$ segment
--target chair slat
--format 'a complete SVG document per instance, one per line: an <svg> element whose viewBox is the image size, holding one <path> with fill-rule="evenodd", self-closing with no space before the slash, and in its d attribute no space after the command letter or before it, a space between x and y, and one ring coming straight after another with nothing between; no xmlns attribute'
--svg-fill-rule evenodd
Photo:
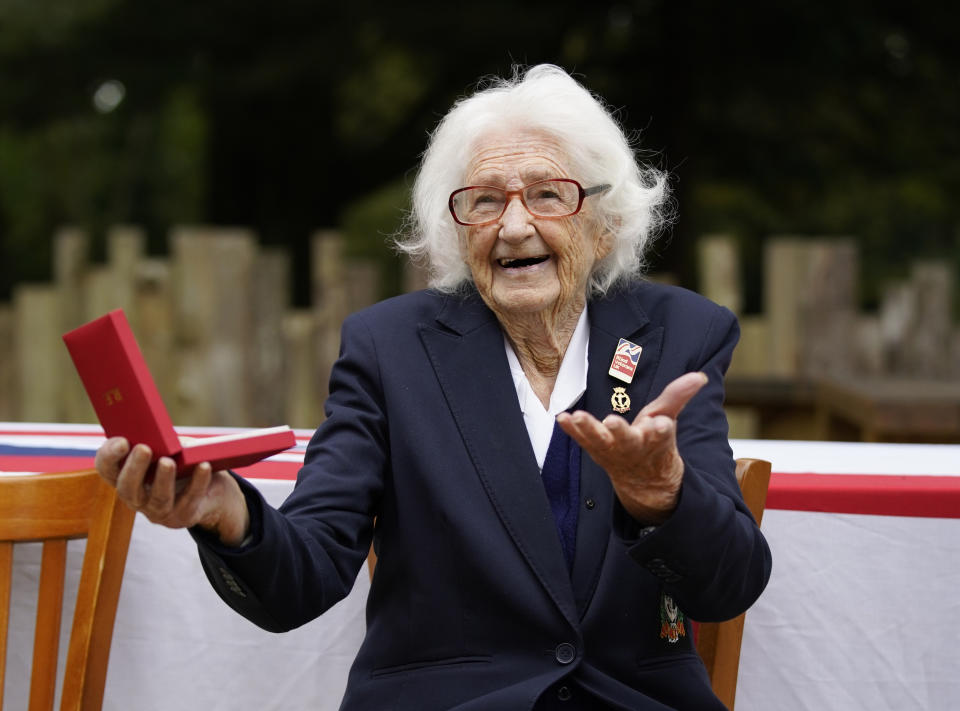
<svg viewBox="0 0 960 711"><path fill-rule="evenodd" d="M62 695L62 709L101 709L114 624L123 574L135 512L116 497L111 487L101 482L94 522L87 541L89 555L85 556L77 597L77 608L92 610L88 616L75 617L71 634Z"/></svg>
<svg viewBox="0 0 960 711"><path fill-rule="evenodd" d="M39 586L30 698L30 711L52 711L56 684L56 674L64 591L67 545L66 539L46 541L43 546Z"/></svg>
<svg viewBox="0 0 960 711"><path fill-rule="evenodd" d="M3 709L3 699L4 681L6 666L6 658L7 638L9 626L10 605L12 581L12 570L13 548L12 543L0 541L0 709Z"/></svg>

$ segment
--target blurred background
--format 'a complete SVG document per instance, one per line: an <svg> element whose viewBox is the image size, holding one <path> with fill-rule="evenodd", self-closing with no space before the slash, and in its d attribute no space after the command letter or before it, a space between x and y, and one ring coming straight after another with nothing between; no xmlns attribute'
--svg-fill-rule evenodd
<svg viewBox="0 0 960 711"><path fill-rule="evenodd" d="M437 119L484 74L509 74L514 64L558 63L607 100L628 132L640 138L644 161L671 172L678 219L652 253L652 277L702 291L740 313L745 335L730 376L730 419L737 436L958 441L960 437L960 294L955 284L960 265L960 53L955 37L960 11L952 2L717 3L690 1L421 3L182 0L0 0L0 420L95 421L58 339L61 332L118 305L126 310L177 424L314 426L322 417L321 404L342 318L351 309L419 285L422 278L391 251L388 239L401 225L414 166Z"/></svg>

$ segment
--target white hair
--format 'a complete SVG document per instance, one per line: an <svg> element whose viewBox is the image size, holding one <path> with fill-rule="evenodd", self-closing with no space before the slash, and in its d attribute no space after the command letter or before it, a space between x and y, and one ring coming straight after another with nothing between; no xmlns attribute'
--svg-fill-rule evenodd
<svg viewBox="0 0 960 711"><path fill-rule="evenodd" d="M489 133L506 129L541 131L558 141L569 163L567 169L585 187L608 183L611 189L590 198L592 215L600 228L613 236L612 251L595 265L588 284L589 294L602 295L618 282L641 275L646 248L657 231L669 220L667 175L655 169L639 165L631 143L606 105L557 65L537 65L524 72L517 68L512 79L492 78L481 84L475 94L457 101L432 134L413 187L412 208L403 234L396 241L399 249L428 268L430 286L443 291L454 291L472 281L462 250L457 226L448 210L448 194L464 185L467 169L480 140Z"/></svg>

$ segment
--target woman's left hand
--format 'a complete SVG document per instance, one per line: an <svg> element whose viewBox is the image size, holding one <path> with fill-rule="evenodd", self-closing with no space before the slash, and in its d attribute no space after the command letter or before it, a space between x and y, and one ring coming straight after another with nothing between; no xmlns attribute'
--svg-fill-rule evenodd
<svg viewBox="0 0 960 711"><path fill-rule="evenodd" d="M676 507L683 477L684 465L678 451L676 435L677 417L689 401L707 382L706 374L693 372L679 377L666 386L661 394L642 409L631 424L618 415L609 415L601 422L587 412L560 413L557 418L558 423L607 473L620 502L631 516L642 523L655 524L664 522Z"/></svg>

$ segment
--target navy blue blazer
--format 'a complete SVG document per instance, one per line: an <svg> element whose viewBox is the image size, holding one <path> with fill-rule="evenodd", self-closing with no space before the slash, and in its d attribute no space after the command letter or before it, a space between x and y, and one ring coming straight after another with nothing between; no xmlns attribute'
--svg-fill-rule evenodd
<svg viewBox="0 0 960 711"><path fill-rule="evenodd" d="M243 549L229 549L195 530L204 569L220 597L241 614L268 631L287 631L317 617L349 593L372 540L380 556L368 599L366 636L350 672L343 711L457 709L461 711L531 709L541 694L554 695L561 684L621 709L721 709L693 646L689 621L680 635L664 635L661 607L667 594L688 617L706 622L734 617L755 602L770 576L771 552L738 492L723 410L723 378L739 333L735 317L727 310L683 289L643 283L589 303L590 337L586 409L601 419L612 412L612 388L625 385L606 373L620 336L643 346L635 378L627 387L632 415L682 373L700 370L710 380L678 417L678 445L686 467L678 506L668 521L651 532L642 529L617 502L606 474L586 455L582 459L579 519L572 573L568 569L513 386L498 321L475 292L457 296L425 291L390 299L349 317L343 325L341 355L332 371L325 420L310 442L294 491L278 511L268 506L249 483L241 481L251 512L253 540Z"/></svg>

